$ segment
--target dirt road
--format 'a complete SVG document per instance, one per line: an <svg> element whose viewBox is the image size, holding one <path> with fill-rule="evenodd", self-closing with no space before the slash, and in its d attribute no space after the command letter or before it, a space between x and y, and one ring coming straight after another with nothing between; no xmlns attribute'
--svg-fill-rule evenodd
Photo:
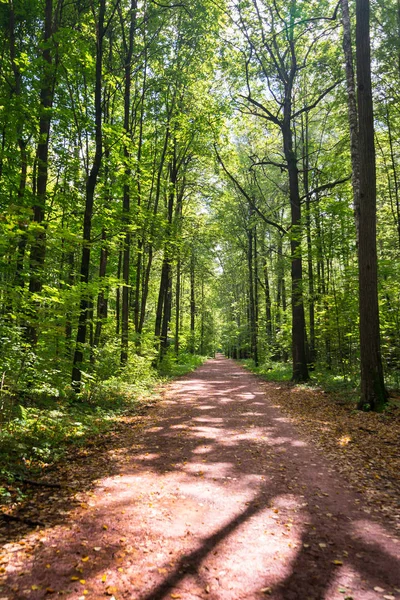
<svg viewBox="0 0 400 600"><path fill-rule="evenodd" d="M262 383L232 361L218 357L209 361L195 372L169 385L162 401L150 410L148 417L111 447L99 449L96 461L98 475L91 488L75 496L75 508L62 511L58 523L15 540L4 548L8 554L0 598L34 600L59 596L68 599L99 598L158 600L170 598L224 600L271 598L275 600L332 600L341 598L367 600L400 598L400 542L391 531L364 512L359 496L350 491L333 464L299 434L294 425L269 400Z"/></svg>

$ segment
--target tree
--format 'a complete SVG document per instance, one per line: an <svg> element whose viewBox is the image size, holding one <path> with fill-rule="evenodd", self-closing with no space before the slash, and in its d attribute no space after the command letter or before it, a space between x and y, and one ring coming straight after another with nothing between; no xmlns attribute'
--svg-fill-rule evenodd
<svg viewBox="0 0 400 600"><path fill-rule="evenodd" d="M387 396L385 389L381 357L379 320L377 256L376 241L376 174L373 107L371 76L370 37L369 23L370 17L369 0L356 0L356 52L357 74L359 140L360 184L359 233L358 255L359 273L360 346L361 374L361 395L358 408L364 409L381 410L385 404Z"/></svg>

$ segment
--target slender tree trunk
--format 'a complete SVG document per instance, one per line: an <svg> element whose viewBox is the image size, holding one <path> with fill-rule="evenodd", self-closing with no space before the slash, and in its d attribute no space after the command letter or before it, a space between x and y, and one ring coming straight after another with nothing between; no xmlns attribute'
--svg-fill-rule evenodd
<svg viewBox="0 0 400 600"><path fill-rule="evenodd" d="M121 321L121 286L117 284L116 295L116 328L115 332L118 337L120 333ZM119 282L121 278L122 262L122 251L120 248L118 255L117 278Z"/></svg>
<svg viewBox="0 0 400 600"><path fill-rule="evenodd" d="M146 306L148 294L150 277L153 255L153 248L151 244L150 244L148 252L148 256L146 268L142 288L142 292L140 312L140 316L138 332L139 336L142 332L146 313Z"/></svg>
<svg viewBox="0 0 400 600"><path fill-rule="evenodd" d="M191 354L195 354L195 317L196 313L195 292L195 263L194 248L192 247L190 267L190 350Z"/></svg>
<svg viewBox="0 0 400 600"><path fill-rule="evenodd" d="M380 410L384 407L387 396L385 388L381 358L377 277L376 216L376 176L371 69L369 19L369 0L356 0L356 50L357 72L360 167L360 209L358 254L359 270L360 345L361 371L361 395L358 408L365 409Z"/></svg>
<svg viewBox="0 0 400 600"><path fill-rule="evenodd" d="M181 261L179 256L178 258L176 270L176 299L175 322L175 354L177 355L179 354L180 340L180 303L181 281Z"/></svg>
<svg viewBox="0 0 400 600"><path fill-rule="evenodd" d="M258 280L258 260L257 237L257 228L254 224L254 302L255 324L255 365L258 366L259 362L259 334L258 336L259 328L259 303Z"/></svg>
<svg viewBox="0 0 400 600"><path fill-rule="evenodd" d="M308 281L308 285L309 297L308 301L309 305L309 336L310 338L308 352L308 361L313 364L316 360L315 347L315 308L314 279L313 262L311 232L311 203L309 185L309 133L308 114L306 111L302 125L303 149L303 182L306 199L306 217L305 221L306 229L307 251Z"/></svg>
<svg viewBox="0 0 400 600"><path fill-rule="evenodd" d="M291 210L291 222L292 226L291 235L291 268L292 290L292 354L293 368L292 381L297 382L309 380L305 339L305 322L304 307L302 287L303 282L302 269L301 240L301 209L297 162L293 147L292 133L289 122L285 122L282 127L285 157L287 162L289 179L289 191Z"/></svg>
<svg viewBox="0 0 400 600"><path fill-rule="evenodd" d="M250 346L251 357L256 365L258 364L257 345L256 323L255 314L254 282L254 268L253 264L254 252L253 246L254 242L253 236L255 232L251 223L247 231L248 245L247 251L248 271L249 307L248 314L249 312Z"/></svg>
<svg viewBox="0 0 400 600"><path fill-rule="evenodd" d="M36 153L37 165L37 173L35 203L33 207L33 220L35 224L34 240L31 245L29 266L30 272L29 290L30 294L36 294L41 291L43 283L43 269L45 260L46 244L46 234L44 225L48 174L48 157L50 134L51 113L54 91L54 70L50 42L53 32L53 0L45 0L44 35L42 57L43 63L40 96L39 139ZM36 308L34 308L29 318L30 323L27 328L27 337L32 345L37 344L38 330Z"/></svg>
<svg viewBox="0 0 400 600"><path fill-rule="evenodd" d="M203 356L205 353L205 304L204 281L204 273L202 274L201 283L201 316L200 339L200 354Z"/></svg>
<svg viewBox="0 0 400 600"><path fill-rule="evenodd" d="M99 11L97 27L96 48L95 87L95 154L92 165L86 184L86 196L83 229L83 243L80 274L80 278L83 288L80 301L78 327L76 342L76 347L73 360L72 381L73 388L78 392L80 391L81 371L83 360L84 345L86 341L86 334L89 305L89 300L87 288L89 281L91 232L95 189L96 187L102 159L102 72L104 27L106 0L99 0Z"/></svg>
<svg viewBox="0 0 400 600"><path fill-rule="evenodd" d="M355 81L353 63L353 55L351 37L351 25L349 11L348 0L341 0L343 31L343 47L345 59L345 66L347 89L348 116L350 135L350 148L352 168L352 182L354 211L357 239L357 243L359 238L360 193L360 164L359 151L358 124L357 105Z"/></svg>
<svg viewBox="0 0 400 600"><path fill-rule="evenodd" d="M121 353L120 360L122 367L127 363L128 355L129 322L130 266L131 235L130 228L130 178L131 174L129 142L124 142L124 149L125 171L125 179L123 189L123 219L125 223L125 235L123 248L122 271L123 282L122 291L121 334ZM128 43L125 48L124 83L124 130L127 141L131 136L131 99L132 61L135 29L136 25L136 11L137 5L136 0L131 0L130 9L130 21Z"/></svg>
<svg viewBox="0 0 400 600"><path fill-rule="evenodd" d="M390 150L391 165L393 173L394 186L395 204L395 215L399 244L400 248L400 204L399 183L397 173L397 168L393 143L392 129L391 124L388 106L386 104L386 119L388 131L389 146Z"/></svg>
<svg viewBox="0 0 400 600"><path fill-rule="evenodd" d="M103 226L102 233L102 245L100 253L99 276L101 288L97 298L96 325L94 336L94 347L98 347L100 345L102 328L103 324L107 317L108 309L108 302L103 282L106 276L108 257L108 249L106 244L107 236L105 228Z"/></svg>
<svg viewBox="0 0 400 600"><path fill-rule="evenodd" d="M66 313L65 332L66 356L72 357L72 319L73 317L71 308L69 307ZM75 258L74 251L70 251L67 256L68 272L67 285L71 289L74 284L75 279L74 275L75 263Z"/></svg>

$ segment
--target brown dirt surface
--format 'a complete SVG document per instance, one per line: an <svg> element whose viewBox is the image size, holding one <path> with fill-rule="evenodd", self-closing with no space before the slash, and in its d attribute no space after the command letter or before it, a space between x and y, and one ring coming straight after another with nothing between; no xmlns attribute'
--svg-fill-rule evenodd
<svg viewBox="0 0 400 600"><path fill-rule="evenodd" d="M60 481L61 489L40 487L17 515L25 520L45 522L45 527L29 528L22 522L7 522L0 536L0 600L44 599L60 596L68 600L100 599L159 600L170 598L224 600L271 598L275 600L355 600L400 599L400 537L394 514L383 510L387 493L391 507L396 487L378 489L378 497L371 497L363 475L351 481L350 470L338 461L343 448L340 439L354 435L341 427L324 432L331 427L326 406L318 416L319 403L312 404L312 390L263 383L234 362L217 355L193 373L168 385L161 401L150 407L144 415L122 420L113 433L70 455L70 461L52 475L52 481ZM297 411L296 400L309 403L306 412ZM368 443L357 451L368 451Z"/></svg>

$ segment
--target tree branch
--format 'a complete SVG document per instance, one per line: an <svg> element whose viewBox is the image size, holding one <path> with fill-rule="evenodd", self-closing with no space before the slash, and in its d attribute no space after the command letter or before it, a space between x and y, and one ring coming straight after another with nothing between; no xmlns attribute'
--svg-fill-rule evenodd
<svg viewBox="0 0 400 600"><path fill-rule="evenodd" d="M229 178L234 184L243 196L246 198L250 205L257 213L262 219L266 223L278 229L281 233L286 234L286 231L281 225L270 220L261 212L252 199L249 195L240 184L236 178L229 172L224 163L218 151L215 142L214 144L214 148L218 161L226 174Z"/></svg>
<svg viewBox="0 0 400 600"><path fill-rule="evenodd" d="M312 196L310 195L318 194L323 191L330 189L331 189L348 181L351 179L351 175L350 175L346 177L345 178L328 183L317 187L312 190L305 195L300 198L301 202L302 201L308 197L306 196Z"/></svg>

